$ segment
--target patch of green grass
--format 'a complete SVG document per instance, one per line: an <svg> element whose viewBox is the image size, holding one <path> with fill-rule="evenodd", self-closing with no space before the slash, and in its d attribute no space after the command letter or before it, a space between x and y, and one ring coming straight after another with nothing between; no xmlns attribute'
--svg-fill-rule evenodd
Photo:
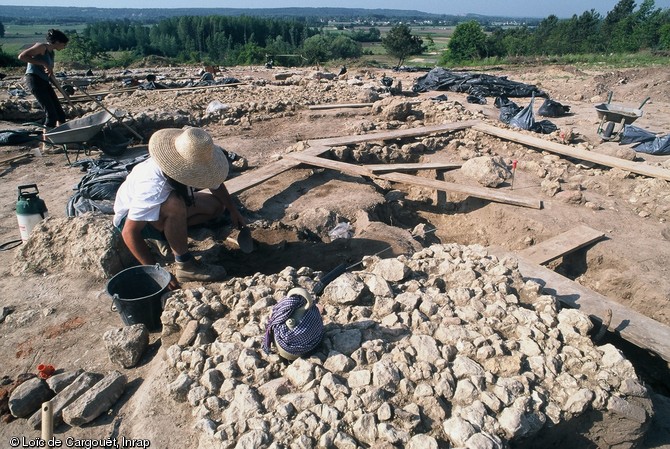
<svg viewBox="0 0 670 449"><path fill-rule="evenodd" d="M66 25L52 24L38 24L22 25L10 23L3 24L5 28L5 34L3 38L0 38L0 44L4 52L10 54L18 54L22 49L30 46L37 42L45 42L47 31L52 28L61 30L67 35L75 33L82 33L87 24L70 24Z"/></svg>

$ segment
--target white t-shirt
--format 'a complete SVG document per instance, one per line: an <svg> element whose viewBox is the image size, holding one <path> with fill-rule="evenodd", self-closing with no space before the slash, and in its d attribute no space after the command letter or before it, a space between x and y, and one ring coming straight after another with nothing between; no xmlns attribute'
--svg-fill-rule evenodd
<svg viewBox="0 0 670 449"><path fill-rule="evenodd" d="M149 158L134 167L117 191L115 199L113 224L118 227L125 216L133 221L145 221L150 222L159 220L160 207L174 189L153 159Z"/></svg>

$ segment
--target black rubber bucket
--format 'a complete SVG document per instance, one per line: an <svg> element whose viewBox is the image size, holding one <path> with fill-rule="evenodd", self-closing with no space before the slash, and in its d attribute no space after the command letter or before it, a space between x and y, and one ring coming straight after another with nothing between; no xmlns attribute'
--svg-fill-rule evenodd
<svg viewBox="0 0 670 449"><path fill-rule="evenodd" d="M124 324L129 325L144 323L150 331L157 331L161 329L160 317L162 312L161 296L166 290L171 278L170 273L159 266L141 265L123 270L109 280L106 287L108 293L112 298L113 305L119 313Z"/></svg>

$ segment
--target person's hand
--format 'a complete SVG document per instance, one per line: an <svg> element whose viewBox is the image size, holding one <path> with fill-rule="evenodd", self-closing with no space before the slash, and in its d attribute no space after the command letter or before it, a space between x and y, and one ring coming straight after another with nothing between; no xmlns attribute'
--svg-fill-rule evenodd
<svg viewBox="0 0 670 449"><path fill-rule="evenodd" d="M53 74L53 70L50 66L46 65L44 67L45 73L46 73L48 77L52 77L54 73Z"/></svg>
<svg viewBox="0 0 670 449"><path fill-rule="evenodd" d="M168 285L168 289L172 291L175 290L182 288L174 275L175 274L171 274L171 278L169 283Z"/></svg>
<svg viewBox="0 0 670 449"><path fill-rule="evenodd" d="M232 223L235 228L239 229L243 228L246 224L246 220L244 218L239 212L240 211L235 210L235 212L231 211L231 219Z"/></svg>

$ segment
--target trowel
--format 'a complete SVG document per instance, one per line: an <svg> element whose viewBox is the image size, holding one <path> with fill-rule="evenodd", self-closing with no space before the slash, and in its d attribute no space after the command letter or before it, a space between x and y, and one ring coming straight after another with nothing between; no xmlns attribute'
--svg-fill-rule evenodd
<svg viewBox="0 0 670 449"><path fill-rule="evenodd" d="M238 246L243 253L248 254L252 252L254 248L254 242L252 237L250 227L244 226L240 228L238 233L236 237L228 237L227 241L230 241Z"/></svg>

